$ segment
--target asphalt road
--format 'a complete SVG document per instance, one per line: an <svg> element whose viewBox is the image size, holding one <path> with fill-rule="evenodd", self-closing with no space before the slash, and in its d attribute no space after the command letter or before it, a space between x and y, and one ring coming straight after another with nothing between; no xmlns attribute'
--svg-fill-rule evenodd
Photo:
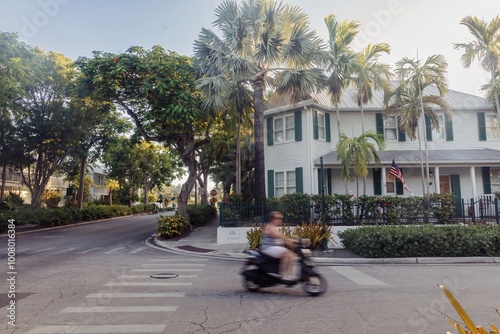
<svg viewBox="0 0 500 334"><path fill-rule="evenodd" d="M0 333L173 333L260 333L349 333L443 333L454 330L445 318L445 314L458 320L457 315L436 284L443 284L452 290L476 322L488 328L488 322L500 325L500 319L494 309L500 307L500 264L426 265L340 265L319 267L330 285L327 293L319 297L309 297L298 287L273 287L253 294L244 290L238 272L242 264L240 261L215 259L169 253L160 249L149 247L144 241L155 232L156 220L154 216L143 215L80 226L16 236L15 299L7 297L13 285L7 280L0 280L0 301L5 312L0 329ZM3 246L1 269L9 279L8 258ZM15 301L15 327L8 324L11 312L8 308L11 300ZM4 236L0 241L6 245Z"/></svg>

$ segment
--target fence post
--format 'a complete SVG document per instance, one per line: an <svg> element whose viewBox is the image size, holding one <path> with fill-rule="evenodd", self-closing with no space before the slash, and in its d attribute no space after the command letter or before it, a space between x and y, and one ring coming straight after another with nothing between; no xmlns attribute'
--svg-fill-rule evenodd
<svg viewBox="0 0 500 334"><path fill-rule="evenodd" d="M470 201L472 210L471 211L471 216L472 220L471 218L473 224L475 224L476 223L475 218L476 215L475 210L476 212L475 207L475 203L473 198L471 198Z"/></svg>
<svg viewBox="0 0 500 334"><path fill-rule="evenodd" d="M495 208L495 216L497 225L500 224L500 219L498 209L498 200L495 196L494 200Z"/></svg>

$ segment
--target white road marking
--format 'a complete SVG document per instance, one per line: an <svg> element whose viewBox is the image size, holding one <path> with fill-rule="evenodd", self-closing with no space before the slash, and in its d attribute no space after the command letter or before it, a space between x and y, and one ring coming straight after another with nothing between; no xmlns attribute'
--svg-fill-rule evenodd
<svg viewBox="0 0 500 334"><path fill-rule="evenodd" d="M204 261L208 261L208 259L150 259L151 262L191 262L189 261L195 262Z"/></svg>
<svg viewBox="0 0 500 334"><path fill-rule="evenodd" d="M50 253L52 254L60 254L72 251L73 250L78 249L78 247L73 247L69 248L55 252Z"/></svg>
<svg viewBox="0 0 500 334"><path fill-rule="evenodd" d="M177 268L154 268L152 269L134 269L130 271L133 272L157 272L160 270L164 269L168 269L168 271L175 272L200 272L203 270L201 269L191 269L181 268L183 269Z"/></svg>
<svg viewBox="0 0 500 334"><path fill-rule="evenodd" d="M117 279L138 279L151 278L151 275L122 275ZM165 279L169 279L188 278L195 278L199 276L197 275L180 275L175 276L176 274L174 273L168 275L174 275L175 277L167 278Z"/></svg>
<svg viewBox="0 0 500 334"><path fill-rule="evenodd" d="M68 307L61 311L61 313L116 313L129 312L134 313L157 312L173 312L177 310L177 306L124 306L122 307Z"/></svg>
<svg viewBox="0 0 500 334"><path fill-rule="evenodd" d="M125 247L117 247L115 248L114 248L108 251L102 252L105 254L110 254L120 250L125 249Z"/></svg>
<svg viewBox="0 0 500 334"><path fill-rule="evenodd" d="M34 329L28 332L28 334L53 334L76 333L146 333L163 333L167 325L142 325L113 325L91 326L41 326Z"/></svg>
<svg viewBox="0 0 500 334"><path fill-rule="evenodd" d="M54 249L56 247L50 247L48 248L42 249L37 251L28 253L29 254L35 254L43 252Z"/></svg>
<svg viewBox="0 0 500 334"><path fill-rule="evenodd" d="M378 286L385 285L387 284L379 280L357 270L351 267L347 266L330 266L331 269L337 272L347 278L351 280L359 285L376 285Z"/></svg>
<svg viewBox="0 0 500 334"><path fill-rule="evenodd" d="M178 298L185 297L185 293L116 293L108 292L110 293L103 292L105 293L96 293L87 295L85 298L100 298L104 299L109 298Z"/></svg>
<svg viewBox="0 0 500 334"><path fill-rule="evenodd" d="M152 263L146 263L148 264L143 264L140 266L156 266L159 268L163 267L176 266L187 267L191 266L196 267L203 267L207 264L188 263L161 263L155 264L157 263L150 264Z"/></svg>
<svg viewBox="0 0 500 334"><path fill-rule="evenodd" d="M104 285L107 286L122 286L120 287L129 286L162 286L166 287L183 286L190 286L193 284L190 282L111 282Z"/></svg>
<svg viewBox="0 0 500 334"><path fill-rule="evenodd" d="M142 247L138 248L134 250L129 252L131 254L135 254L140 252L148 248L146 247Z"/></svg>
<svg viewBox="0 0 500 334"><path fill-rule="evenodd" d="M102 247L96 247L83 251L75 253L77 254L84 254L94 251L104 248Z"/></svg>

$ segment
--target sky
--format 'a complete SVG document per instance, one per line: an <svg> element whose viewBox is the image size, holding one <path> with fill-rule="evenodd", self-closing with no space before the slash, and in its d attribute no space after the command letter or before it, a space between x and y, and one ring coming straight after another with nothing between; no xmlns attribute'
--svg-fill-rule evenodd
<svg viewBox="0 0 500 334"><path fill-rule="evenodd" d="M38 46L44 50L61 53L75 60L80 56L91 56L93 50L117 53L125 51L131 46L141 46L149 50L155 44L183 55L192 55L194 42L202 28L213 28L212 23L215 19L215 10L222 0L0 0L0 32L16 32L22 41L33 46ZM309 16L311 26L321 38L326 39L327 35L324 19L328 14L335 14L338 20L357 20L360 24L360 35L353 45L355 50L360 50L370 43L387 42L391 47L391 54L383 56L380 60L392 66L403 57L423 59L435 54L444 54L449 65L449 88L474 95L485 96L479 87L488 81L488 74L475 64L469 69L464 69L460 62L461 51L455 50L452 43L463 43L472 41L472 36L459 21L467 15L476 16L487 21L500 14L500 0L494 0L286 0L282 2L300 6Z"/></svg>

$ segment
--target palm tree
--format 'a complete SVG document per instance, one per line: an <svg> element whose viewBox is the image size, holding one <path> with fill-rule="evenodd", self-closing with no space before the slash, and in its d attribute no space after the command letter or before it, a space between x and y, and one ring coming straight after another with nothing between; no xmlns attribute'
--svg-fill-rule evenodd
<svg viewBox="0 0 500 334"><path fill-rule="evenodd" d="M195 42L194 53L199 62L203 62L205 68L212 68L214 73L226 73L237 82L249 83L253 86L254 100L255 179L256 201L262 203L265 199L264 140L264 87L274 83L269 80L273 73L273 79L279 79L278 89L303 92L313 90L317 79L321 79L321 71L311 68L321 47L316 33L309 28L307 16L300 7L279 3L273 0L246 0L239 4L234 0L225 0L215 10L217 19L213 23L221 33L221 39L213 31L203 28ZM208 77L213 72L208 71ZM280 71L282 75L275 75ZM220 84L217 80L213 84Z"/></svg>
<svg viewBox="0 0 500 334"><path fill-rule="evenodd" d="M328 90L331 97L331 102L335 105L337 121L337 128L339 132L339 139L341 139L340 120L339 104L344 90L351 82L351 75L353 68L353 64L356 58L356 53L349 48L351 44L359 32L359 23L356 21L349 21L345 20L341 22L337 21L335 16L332 14L325 17L325 22L329 34L328 41L328 50L323 52L323 59L325 65L325 69L329 74L327 81Z"/></svg>
<svg viewBox="0 0 500 334"><path fill-rule="evenodd" d="M374 90L382 89L385 92L390 89L390 79L392 75L390 71L389 65L377 62L382 53L390 54L390 46L385 43L380 43L372 46L370 43L363 51L359 53L354 63L353 72L353 81L356 91L354 98L360 108L361 116L362 133L365 133L363 106L372 100Z"/></svg>
<svg viewBox="0 0 500 334"><path fill-rule="evenodd" d="M447 115L451 117L451 110L443 97L447 91L447 82L446 78L447 68L447 64L443 55L434 55L427 58L425 62L421 64L420 60L410 59L405 57L396 63L396 75L400 85L385 96L386 114L395 113L399 115L400 126L411 139L418 139L421 162L422 182L422 187L424 196L428 195L429 191L429 170L427 141L425 141L426 163L426 172L424 175L424 169L421 140L421 134L419 128L419 121L425 115L429 116L432 128L438 130L440 125L438 116L432 106L434 105L440 107ZM437 88L439 95L425 95L425 89L430 86L433 86ZM426 127L422 126L425 139L426 137ZM427 179L427 187L425 187L424 180Z"/></svg>
<svg viewBox="0 0 500 334"><path fill-rule="evenodd" d="M500 108L499 97L500 91L498 85L495 85L495 80L500 70L500 17L496 16L488 23L483 20L476 17L466 16L459 23L464 25L474 37L474 41L467 43L454 43L454 49L463 49L464 52L461 57L462 65L468 69L474 60L478 59L482 68L491 74L491 81L487 88L493 90L487 94L493 97L496 106L497 114L500 114Z"/></svg>
<svg viewBox="0 0 500 334"><path fill-rule="evenodd" d="M356 177L356 181L359 177L366 178L368 175L368 166L373 161L379 166L381 163L380 157L376 151L385 149L385 143L383 134L377 134L375 131L371 130L356 137L350 138L346 136L344 132L341 133L341 138L335 147L336 157L341 163L341 175L345 180L352 181L354 178L351 172L351 166ZM357 196L359 197L359 185L357 181ZM366 195L366 186L364 186L363 195ZM371 139L374 143L370 142Z"/></svg>

